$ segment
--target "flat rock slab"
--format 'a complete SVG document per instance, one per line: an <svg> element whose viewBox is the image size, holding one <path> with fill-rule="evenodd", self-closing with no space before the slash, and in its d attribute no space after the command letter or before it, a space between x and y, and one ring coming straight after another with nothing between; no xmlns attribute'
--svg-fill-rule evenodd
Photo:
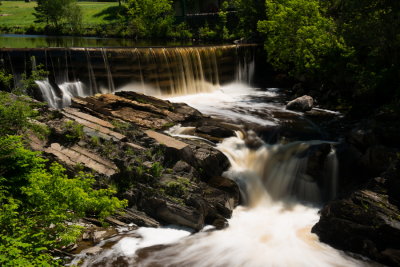
<svg viewBox="0 0 400 267"><path fill-rule="evenodd" d="M80 112L79 110L72 108L65 108L63 109L65 113L70 114L76 117L78 117L85 120L102 126L107 128L114 129L115 127L114 125L109 122L98 118L94 116L90 115L86 113Z"/></svg>
<svg viewBox="0 0 400 267"><path fill-rule="evenodd" d="M166 135L150 130L146 130L148 131L145 131L145 134L151 138L155 139L158 143L162 144L170 148L176 149L177 150L181 150L187 147L189 145L183 142Z"/></svg>
<svg viewBox="0 0 400 267"><path fill-rule="evenodd" d="M76 145L70 148L66 148L57 143L53 143L51 146L45 149L45 152L55 155L59 160L69 165L74 166L77 164L82 164L91 169L99 173L104 174L108 176L111 176L116 173L118 169L116 165L110 161L106 160L91 152L83 148Z"/></svg>
<svg viewBox="0 0 400 267"><path fill-rule="evenodd" d="M78 123L86 127L90 128L103 134L108 135L115 139L119 140L123 140L127 137L123 135L99 124L87 120L71 114L69 113L65 113L64 111L64 115L68 118L74 120Z"/></svg>

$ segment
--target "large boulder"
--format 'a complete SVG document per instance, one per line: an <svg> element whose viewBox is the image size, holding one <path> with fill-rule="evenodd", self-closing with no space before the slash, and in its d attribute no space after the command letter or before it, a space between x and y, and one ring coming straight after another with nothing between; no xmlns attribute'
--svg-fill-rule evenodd
<svg viewBox="0 0 400 267"><path fill-rule="evenodd" d="M311 96L305 95L300 97L299 97L291 101L286 105L286 109L291 110L297 111L301 111L303 112L308 111L312 109L314 100L313 99Z"/></svg>
<svg viewBox="0 0 400 267"><path fill-rule="evenodd" d="M355 192L347 198L334 201L328 204L322 209L321 214L320 221L313 227L312 232L317 234L321 241L329 244L336 248L360 254L382 263L392 266L400 266L400 212L398 207L389 201L388 197L382 189L376 191L376 188L382 188L378 185L374 185L375 188L367 188ZM376 178L373 183L385 183L385 179L381 178Z"/></svg>

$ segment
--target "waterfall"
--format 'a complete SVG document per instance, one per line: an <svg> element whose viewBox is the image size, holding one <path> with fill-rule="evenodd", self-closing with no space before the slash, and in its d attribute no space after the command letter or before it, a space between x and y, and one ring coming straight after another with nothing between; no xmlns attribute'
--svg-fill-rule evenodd
<svg viewBox="0 0 400 267"><path fill-rule="evenodd" d="M325 143L321 141L295 142L283 145L263 145L257 149L251 149L246 146L244 136L238 132L238 136L226 139L217 146L228 158L232 167L222 175L237 181L247 205L235 209L226 229L212 232L204 231L190 236L181 232L171 233L170 229L157 229L157 236L170 235L175 236L174 243L161 241L157 237L149 241L147 232L155 232L149 228L142 228L137 232L141 237L124 237L112 248L95 257L83 260L83 266L118 266L121 262L126 265L147 267L152 266L185 266L204 267L215 266L219 267L228 266L236 267L249 266L255 267L276 266L344 266L366 266L366 262L360 262L329 246L318 241L318 237L311 233L311 228L319 219L317 208L312 205L303 205L296 200L306 195L310 197L309 201L318 201L321 191L313 180L305 178L305 152L313 146ZM333 149L328 156L326 167L335 167ZM192 129L186 127L176 128L171 130L176 133L191 133ZM83 259L78 257L73 263ZM147 248L142 254L141 248Z"/></svg>
<svg viewBox="0 0 400 267"><path fill-rule="evenodd" d="M35 81L35 82L38 86L42 95L43 100L48 103L49 106L53 108L58 108L60 107L59 102L60 98L58 97L56 92L53 87L49 82L47 78L46 80L39 81Z"/></svg>
<svg viewBox="0 0 400 267"><path fill-rule="evenodd" d="M115 91L115 88L113 79L107 54L106 50L103 48L101 48L101 52L104 63L105 68L107 73L107 77L108 87L105 91L104 93L108 92L106 91L111 91L111 92Z"/></svg>
<svg viewBox="0 0 400 267"><path fill-rule="evenodd" d="M85 96L85 91L84 86L81 82L77 81L79 82L67 82L60 85L59 86L60 89L62 93L62 105L59 107L65 107L71 105L71 99L76 96Z"/></svg>
<svg viewBox="0 0 400 267"><path fill-rule="evenodd" d="M324 195L329 199L333 199L336 197L338 185L338 174L339 166L338 159L336 154L336 150L332 147L331 151L330 152L327 156L325 162L325 179L324 184L328 185L325 189L325 193Z"/></svg>
<svg viewBox="0 0 400 267"><path fill-rule="evenodd" d="M80 82L66 82L61 84L54 88L50 83L48 79L44 80L34 82L37 84L42 95L42 100L48 103L49 106L53 108L60 108L68 106L71 104L71 98L78 96L85 96L86 89L84 85Z"/></svg>
<svg viewBox="0 0 400 267"><path fill-rule="evenodd" d="M254 46L226 45L223 46L183 47L119 48L72 48L68 49L56 48L21 50L15 49L11 57L9 52L0 50L0 56L4 58L9 57L6 65L16 73L28 73L27 67L33 69L40 65L44 65L49 74L49 83L38 81L42 87L41 92L48 103L56 103L53 107L63 107L69 103L68 96L89 96L98 93L112 93L118 90L130 90L161 97L181 96L212 92L220 89L222 85L236 81L250 84L254 71ZM77 87L83 88L83 91L78 89L69 95L63 96L65 91L61 88L53 88L51 92L46 93L42 92L45 88L49 89L51 85L58 87L66 83L78 83L83 83ZM66 100L61 102L57 97ZM52 96L56 97L49 101Z"/></svg>

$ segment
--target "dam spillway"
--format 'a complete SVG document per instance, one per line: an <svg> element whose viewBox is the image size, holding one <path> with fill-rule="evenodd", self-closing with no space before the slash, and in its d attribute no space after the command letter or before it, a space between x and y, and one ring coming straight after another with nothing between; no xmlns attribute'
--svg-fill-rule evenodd
<svg viewBox="0 0 400 267"><path fill-rule="evenodd" d="M42 48L0 49L0 67L5 69L16 77L20 77L22 73L29 73L40 66L50 74L45 81L37 81L41 92L35 92L35 97L48 102L51 107L62 107L68 105L70 97L93 95L97 93L109 93L121 89L134 90L153 95L183 95L213 91L216 86L234 81L250 82L254 67L254 56L257 45L222 45L218 46L182 47L153 47L131 48Z"/></svg>

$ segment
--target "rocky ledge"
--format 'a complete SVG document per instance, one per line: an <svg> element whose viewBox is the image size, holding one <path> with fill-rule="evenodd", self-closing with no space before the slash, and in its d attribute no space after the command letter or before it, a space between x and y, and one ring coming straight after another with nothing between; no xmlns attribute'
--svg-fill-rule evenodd
<svg viewBox="0 0 400 267"><path fill-rule="evenodd" d="M72 100L72 107L56 110L45 107L41 111L42 116L36 123L47 125L51 133L43 139L31 134L31 145L33 149L43 151L44 155L63 164L71 174L82 169L91 172L95 176L98 188L112 186L117 189L119 198L128 199L129 205L125 212L107 219L108 223L117 226L145 226L156 227L163 224L176 224L199 230L206 224L214 225L218 229L226 227L233 210L239 203L239 189L234 182L221 175L229 166L229 162L225 155L216 149L213 142L217 142L222 138L234 135L237 126L229 124L207 117L185 104L179 104L132 92L119 92L115 94L98 95L84 98L76 98ZM184 139L168 135L164 130L179 124L188 128L191 135L200 137L197 139ZM96 224L96 218L86 218L90 222Z"/></svg>
<svg viewBox="0 0 400 267"><path fill-rule="evenodd" d="M352 252L366 256L378 262L391 266L400 266L400 194L400 161L396 162L385 172L381 176L371 179L357 190L340 199L328 203L321 211L320 221L313 227L312 231L318 235L321 241L329 244L339 249Z"/></svg>

